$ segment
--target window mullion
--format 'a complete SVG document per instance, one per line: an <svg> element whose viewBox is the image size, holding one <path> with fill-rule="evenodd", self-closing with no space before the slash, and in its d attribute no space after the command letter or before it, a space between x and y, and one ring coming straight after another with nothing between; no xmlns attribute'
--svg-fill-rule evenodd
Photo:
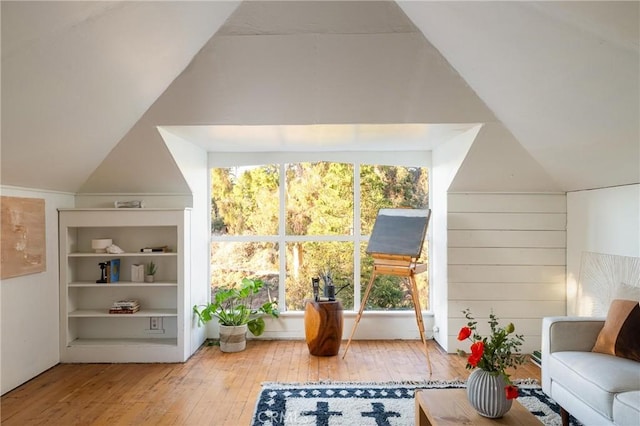
<svg viewBox="0 0 640 426"><path fill-rule="evenodd" d="M278 225L279 269L279 281L278 292L279 308L282 313L286 310L286 302L285 298L286 292L286 243L285 239L286 233L286 170L285 163L279 163L279 212Z"/></svg>
<svg viewBox="0 0 640 426"><path fill-rule="evenodd" d="M360 169L361 165L360 162L355 162L353 167L354 179L353 191L354 193L353 220L353 229L352 233L354 250L353 257L353 272L354 270L353 279L354 302L353 309L356 310L360 305L360 284L360 278L361 274L360 270L361 262L361 254L360 249L361 233L360 196Z"/></svg>

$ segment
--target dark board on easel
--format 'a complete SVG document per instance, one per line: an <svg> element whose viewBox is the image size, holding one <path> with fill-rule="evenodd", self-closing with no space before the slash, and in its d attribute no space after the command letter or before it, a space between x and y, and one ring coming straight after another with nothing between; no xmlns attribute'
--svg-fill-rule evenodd
<svg viewBox="0 0 640 426"><path fill-rule="evenodd" d="M378 213L366 251L369 254L381 254L409 256L413 258L419 258L426 234L431 211L430 209L380 209Z"/></svg>

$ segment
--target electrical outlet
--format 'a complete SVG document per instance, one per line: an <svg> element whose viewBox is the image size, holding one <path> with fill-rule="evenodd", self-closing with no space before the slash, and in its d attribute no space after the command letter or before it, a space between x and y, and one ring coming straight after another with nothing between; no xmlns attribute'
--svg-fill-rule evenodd
<svg viewBox="0 0 640 426"><path fill-rule="evenodd" d="M149 325L150 330L161 330L162 328L162 319L159 317L150 317L150 327Z"/></svg>

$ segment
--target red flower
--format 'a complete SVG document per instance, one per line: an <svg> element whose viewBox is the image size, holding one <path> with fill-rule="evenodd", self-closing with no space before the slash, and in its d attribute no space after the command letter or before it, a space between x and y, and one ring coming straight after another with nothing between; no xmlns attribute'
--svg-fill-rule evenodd
<svg viewBox="0 0 640 426"><path fill-rule="evenodd" d="M472 354L468 358L468 362L472 367L476 367L479 362L482 358L484 351L484 342L478 341L471 345L471 350Z"/></svg>
<svg viewBox="0 0 640 426"><path fill-rule="evenodd" d="M472 331L469 327L462 327L459 333L458 338L459 341L462 341L466 339L471 335Z"/></svg>
<svg viewBox="0 0 640 426"><path fill-rule="evenodd" d="M483 355L473 355L473 354L469 356L467 361L472 367L476 367L482 356Z"/></svg>
<svg viewBox="0 0 640 426"><path fill-rule="evenodd" d="M509 385L505 387L506 397L509 401L510 400L518 398L518 390L517 386Z"/></svg>
<svg viewBox="0 0 640 426"><path fill-rule="evenodd" d="M478 341L474 343L473 343L470 348L472 353L472 355L480 357L483 355L484 351L484 342L482 341Z"/></svg>

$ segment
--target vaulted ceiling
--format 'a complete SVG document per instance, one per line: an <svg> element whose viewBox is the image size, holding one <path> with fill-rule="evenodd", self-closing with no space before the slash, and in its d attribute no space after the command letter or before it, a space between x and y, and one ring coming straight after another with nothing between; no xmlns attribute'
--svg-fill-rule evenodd
<svg viewBox="0 0 640 426"><path fill-rule="evenodd" d="M468 2L306 1L44 2L2 1L2 106L1 184L75 192L83 188L99 191L110 173L100 168L110 161L132 169L145 157L160 164L170 156L162 144L158 127L214 151L340 149L340 145L322 146L328 124L352 135L385 124L385 131L397 129L398 149L420 149L416 131L423 132L425 150L478 122L500 127L484 135L503 135L534 160L564 191L640 183L639 2ZM377 149L374 138L358 136L341 149ZM153 178L159 188L172 188L162 167ZM261 132L260 148L250 137Z"/></svg>

